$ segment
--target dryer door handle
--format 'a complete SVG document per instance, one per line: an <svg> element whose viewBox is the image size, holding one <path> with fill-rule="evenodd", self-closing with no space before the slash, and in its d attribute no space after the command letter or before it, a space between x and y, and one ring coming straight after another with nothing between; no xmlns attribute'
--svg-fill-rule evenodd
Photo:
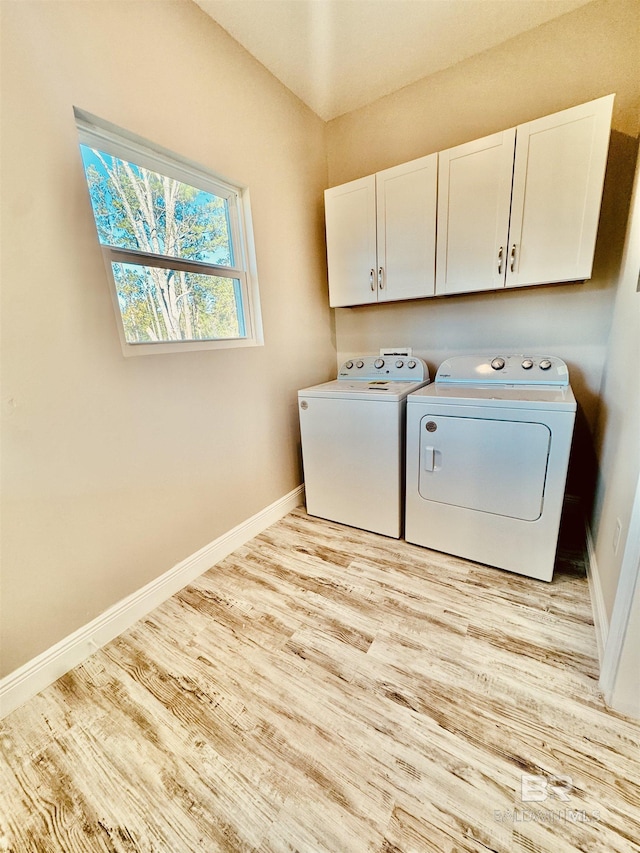
<svg viewBox="0 0 640 853"><path fill-rule="evenodd" d="M434 471L435 463L435 450L433 446L424 446L423 451L423 462L424 470L430 472Z"/></svg>
<svg viewBox="0 0 640 853"><path fill-rule="evenodd" d="M424 445L423 448L423 469L428 472L436 472L442 469L442 452L433 446Z"/></svg>

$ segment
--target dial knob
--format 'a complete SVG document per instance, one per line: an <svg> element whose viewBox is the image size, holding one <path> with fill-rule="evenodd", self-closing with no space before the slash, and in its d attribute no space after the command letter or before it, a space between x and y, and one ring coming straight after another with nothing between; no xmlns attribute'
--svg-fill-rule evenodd
<svg viewBox="0 0 640 853"><path fill-rule="evenodd" d="M361 368L364 366L364 362L362 360L358 360L356 363L356 367L360 369Z"/></svg>
<svg viewBox="0 0 640 853"><path fill-rule="evenodd" d="M521 365L523 369L528 370L532 368L534 363L532 359L527 358L522 361L522 365Z"/></svg>
<svg viewBox="0 0 640 853"><path fill-rule="evenodd" d="M384 365L384 360L380 358L379 358L374 361L374 367L378 369L382 368Z"/></svg>
<svg viewBox="0 0 640 853"><path fill-rule="evenodd" d="M543 359L542 361L541 359L539 366L541 370L545 370L545 371L550 369L552 365L552 362L548 359Z"/></svg>
<svg viewBox="0 0 640 853"><path fill-rule="evenodd" d="M413 369L415 368L417 363L415 360L412 359L407 362L407 366L409 369Z"/></svg>
<svg viewBox="0 0 640 853"><path fill-rule="evenodd" d="M395 363L396 368L402 368L404 364L405 363L401 360L397 360Z"/></svg>
<svg viewBox="0 0 640 853"><path fill-rule="evenodd" d="M345 365L346 369L351 369L353 366L353 361L347 361Z"/></svg>
<svg viewBox="0 0 640 853"><path fill-rule="evenodd" d="M495 357L491 362L491 367L495 370L502 370L505 365L505 359L501 357Z"/></svg>

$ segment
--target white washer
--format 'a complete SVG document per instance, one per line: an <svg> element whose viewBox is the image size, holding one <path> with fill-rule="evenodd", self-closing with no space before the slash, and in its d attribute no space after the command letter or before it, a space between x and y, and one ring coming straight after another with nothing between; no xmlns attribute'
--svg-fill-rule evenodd
<svg viewBox="0 0 640 853"><path fill-rule="evenodd" d="M545 581L552 579L576 409L566 364L559 357L507 356L457 356L444 361L437 372L435 383L408 396L407 409L406 539L410 542Z"/></svg>
<svg viewBox="0 0 640 853"><path fill-rule="evenodd" d="M312 515L397 538L402 534L406 396L429 381L428 366L419 358L362 356L347 361L340 367L338 379L298 391L307 512Z"/></svg>

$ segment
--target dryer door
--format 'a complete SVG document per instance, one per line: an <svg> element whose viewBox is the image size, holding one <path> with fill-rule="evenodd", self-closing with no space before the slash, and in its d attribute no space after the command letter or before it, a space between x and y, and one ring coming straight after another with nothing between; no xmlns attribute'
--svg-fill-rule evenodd
<svg viewBox="0 0 640 853"><path fill-rule="evenodd" d="M420 421L420 458L419 491L422 498L479 511L530 521L538 519L542 512L551 434L548 426L538 423L449 416L428 413Z"/></svg>

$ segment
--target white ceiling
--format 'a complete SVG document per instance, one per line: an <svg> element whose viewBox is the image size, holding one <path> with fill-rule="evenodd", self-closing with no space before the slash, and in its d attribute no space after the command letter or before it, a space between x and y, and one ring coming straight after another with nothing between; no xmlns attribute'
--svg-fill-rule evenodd
<svg viewBox="0 0 640 853"><path fill-rule="evenodd" d="M197 4L324 120L328 120L362 106L418 80L490 48L593 0L196 0Z"/></svg>

